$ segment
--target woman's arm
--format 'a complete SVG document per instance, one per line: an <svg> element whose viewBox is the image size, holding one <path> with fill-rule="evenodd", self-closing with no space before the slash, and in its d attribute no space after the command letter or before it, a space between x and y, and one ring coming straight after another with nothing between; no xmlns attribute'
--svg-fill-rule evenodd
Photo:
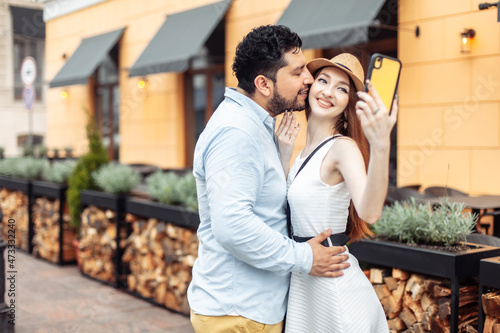
<svg viewBox="0 0 500 333"><path fill-rule="evenodd" d="M287 178L290 166L290 161L293 153L294 145L295 141L300 129L300 122L295 128L296 119L296 115L292 112L285 112L276 133L281 162L285 176Z"/></svg>
<svg viewBox="0 0 500 333"><path fill-rule="evenodd" d="M398 109L397 100L393 103L391 116L388 112L375 89L367 82L370 94L363 92L357 92L360 99L356 104L357 114L366 137L370 145L370 158L368 164L368 170L365 174L363 158L357 146L352 142L348 144L344 142L338 145L339 155L339 170L342 174L351 194L353 202L360 218L369 223L374 224L380 217L387 192L389 168L390 142L390 134L393 127L396 122Z"/></svg>

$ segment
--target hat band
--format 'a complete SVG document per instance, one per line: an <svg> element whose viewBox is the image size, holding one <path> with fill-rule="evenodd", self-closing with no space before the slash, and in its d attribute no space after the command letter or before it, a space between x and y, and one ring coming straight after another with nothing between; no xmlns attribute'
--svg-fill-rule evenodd
<svg viewBox="0 0 500 333"><path fill-rule="evenodd" d="M340 63L336 62L334 63L346 69L352 73L352 70L346 66Z"/></svg>

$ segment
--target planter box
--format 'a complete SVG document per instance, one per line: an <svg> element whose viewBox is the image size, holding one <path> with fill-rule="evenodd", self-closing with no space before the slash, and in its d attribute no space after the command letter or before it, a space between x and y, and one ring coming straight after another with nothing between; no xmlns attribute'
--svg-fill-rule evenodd
<svg viewBox="0 0 500 333"><path fill-rule="evenodd" d="M483 309L482 304L482 294L486 292L487 287L490 287L500 289L500 257L490 258L484 259L480 261L479 289L479 319L478 317L479 328L478 332L483 332L485 318Z"/></svg>
<svg viewBox="0 0 500 333"><path fill-rule="evenodd" d="M66 195L67 185L41 181L32 181L32 187L33 205L36 205L36 197L44 197L59 201L59 208L58 213L59 217L58 222L59 230L58 235L59 251L57 264L61 265L68 264L73 264L77 261L74 252L74 248L72 245L73 240L76 236L74 232L67 223L65 224L64 218L66 199ZM69 248L71 252L69 255L65 255L65 248ZM33 214L32 215L33 224L35 220ZM34 233L34 237L36 237L35 232Z"/></svg>
<svg viewBox="0 0 500 333"><path fill-rule="evenodd" d="M116 227L116 237L114 241L116 242L116 249L113 254L114 276L115 281L112 285L116 288L120 288L123 284L122 277L121 258L123 253L123 249L120 244L124 233L127 235L130 234L130 229L124 223L125 203L126 197L121 195L113 195L98 191L88 190L83 190L81 193L81 213L87 207L92 205L105 210L109 209L114 212ZM102 282L107 282L85 274L82 269L82 274ZM82 239L80 239L80 245L82 245ZM82 261L82 268L84 264Z"/></svg>
<svg viewBox="0 0 500 333"><path fill-rule="evenodd" d="M360 261L383 266L399 268L405 270L450 279L452 295L459 295L459 279L479 275L479 265L481 259L500 255L500 248L473 244L468 244L479 247L463 252L452 253L428 249L421 247L382 241L365 239L350 244L349 249L352 254ZM451 332L458 332L458 308L459 306L458 297L452 297L450 321Z"/></svg>
<svg viewBox="0 0 500 333"><path fill-rule="evenodd" d="M173 223L181 227L196 229L198 228L200 222L198 213L182 207L163 204L149 200L141 199L129 198L126 203L126 212L138 216L155 218L164 221Z"/></svg>
<svg viewBox="0 0 500 333"><path fill-rule="evenodd" d="M12 178L0 176L0 188L5 188L14 191L20 191L26 194L27 198L27 211L28 217L27 236L26 245L19 248L29 253L32 253L33 246L32 243L33 236L32 217L31 219L32 211L31 212L32 204L32 185L31 181L23 179ZM15 237L22 237L21 233L17 231ZM4 216L3 220L7 220L12 217Z"/></svg>
<svg viewBox="0 0 500 333"><path fill-rule="evenodd" d="M167 205L145 199L129 198L126 202L127 224L133 225L134 234L130 235L131 239L124 250L123 265L124 273L127 278L126 292L154 304L184 315L189 315L190 311L185 292L176 292L170 282L179 280L179 277L188 277L177 290L184 290L184 286L188 284L191 278L192 263L197 256L198 250L196 232L200 222L198 213L182 207ZM148 245L138 248L134 241L134 237L150 239L148 230L155 230L155 238L161 239L161 243L148 242ZM137 266L141 260L147 260L153 262L166 262L166 269L158 271L158 266L149 264L148 269L137 271ZM148 285L136 281L141 281L140 274L154 274L161 283L154 285ZM161 244L161 250L157 247Z"/></svg>

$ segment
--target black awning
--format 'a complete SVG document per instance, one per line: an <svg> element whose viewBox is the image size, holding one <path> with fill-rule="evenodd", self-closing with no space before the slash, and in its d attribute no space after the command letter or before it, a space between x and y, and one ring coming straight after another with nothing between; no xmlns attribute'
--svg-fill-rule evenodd
<svg viewBox="0 0 500 333"><path fill-rule="evenodd" d="M190 59L196 55L210 36L230 6L232 0L226 0L175 14L169 15L164 23L143 52L139 57L130 70L129 76L142 76L150 74L165 72L182 72L188 69Z"/></svg>
<svg viewBox="0 0 500 333"><path fill-rule="evenodd" d="M286 25L300 36L303 42L303 49L321 49L360 44L368 41L368 28L374 21L386 0L354 0L350 1L342 0L292 0L292 1L279 20L277 24Z"/></svg>
<svg viewBox="0 0 500 333"><path fill-rule="evenodd" d="M95 71L122 35L125 29L124 28L96 36L83 39L79 46L50 83L50 88L79 84L87 84L89 78Z"/></svg>
<svg viewBox="0 0 500 333"><path fill-rule="evenodd" d="M43 11L29 8L21 7L10 6L10 10L12 15L13 25L13 33L30 37L35 38L45 38L45 23L43 19Z"/></svg>

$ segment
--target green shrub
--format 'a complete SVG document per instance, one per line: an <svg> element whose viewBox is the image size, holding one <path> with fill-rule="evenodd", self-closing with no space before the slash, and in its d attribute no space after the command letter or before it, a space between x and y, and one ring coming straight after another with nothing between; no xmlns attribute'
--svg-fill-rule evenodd
<svg viewBox="0 0 500 333"><path fill-rule="evenodd" d="M147 191L152 198L159 202L163 204L174 204L175 198L172 189L174 185L178 180L179 178L174 172L170 172L164 173L160 170L147 177L145 181L147 186Z"/></svg>
<svg viewBox="0 0 500 333"><path fill-rule="evenodd" d="M94 180L100 189L107 193L114 194L127 194L138 185L141 179L140 174L127 165L122 165L115 163L109 163L111 164L104 165L97 171L92 174Z"/></svg>
<svg viewBox="0 0 500 333"><path fill-rule="evenodd" d="M97 186L92 178L91 174L102 166L108 162L107 154L100 137L98 131L94 118L90 114L89 116L86 131L89 147L88 152L78 160L68 180L67 200L71 218L71 223L77 232L79 232L80 218L81 191L85 189L90 190L96 190Z"/></svg>
<svg viewBox="0 0 500 333"><path fill-rule="evenodd" d="M46 181L55 183L64 184L68 183L68 179L74 169L77 162L73 160L67 160L63 161L55 161L50 165L49 165L43 170L42 177Z"/></svg>
<svg viewBox="0 0 500 333"><path fill-rule="evenodd" d="M40 158L45 158L47 157L48 149L46 145L41 144L36 147L37 155Z"/></svg>
<svg viewBox="0 0 500 333"><path fill-rule="evenodd" d="M453 245L464 240L466 235L470 234L476 223L477 216L467 213L463 213L466 204L461 203L451 203L444 200L433 209L429 203L425 204L421 203L417 204L413 198L411 201L401 202L396 202L394 205L385 207L381 217L373 226L373 230L377 236L382 236L387 238L405 243L414 243L441 244L447 246Z"/></svg>
<svg viewBox="0 0 500 333"><path fill-rule="evenodd" d="M179 182L177 184L175 192L176 191L179 202L187 208L193 210L197 211L198 209L196 181L195 177L191 174L187 174L179 178Z"/></svg>
<svg viewBox="0 0 500 333"><path fill-rule="evenodd" d="M196 191L196 186L195 177L191 174L187 174L183 176L178 176L176 173L172 172L163 173L162 171L157 171L145 179L149 195L162 204L167 204L182 205L189 209L194 210L198 210L198 205Z"/></svg>
<svg viewBox="0 0 500 333"><path fill-rule="evenodd" d="M18 177L17 160L19 159L15 158L7 158L9 159L4 159L0 160L0 175L8 177Z"/></svg>
<svg viewBox="0 0 500 333"><path fill-rule="evenodd" d="M4 147L0 146L0 159L3 159L4 158L4 154L5 150Z"/></svg>
<svg viewBox="0 0 500 333"><path fill-rule="evenodd" d="M24 179L31 180L41 179L42 173L45 168L49 165L48 159L40 159L32 157L23 157L21 158L14 158L4 159L0 161L0 174L4 176L16 178L20 178Z"/></svg>
<svg viewBox="0 0 500 333"><path fill-rule="evenodd" d="M34 156L34 146L30 144L25 144L23 147L23 156L26 157Z"/></svg>

